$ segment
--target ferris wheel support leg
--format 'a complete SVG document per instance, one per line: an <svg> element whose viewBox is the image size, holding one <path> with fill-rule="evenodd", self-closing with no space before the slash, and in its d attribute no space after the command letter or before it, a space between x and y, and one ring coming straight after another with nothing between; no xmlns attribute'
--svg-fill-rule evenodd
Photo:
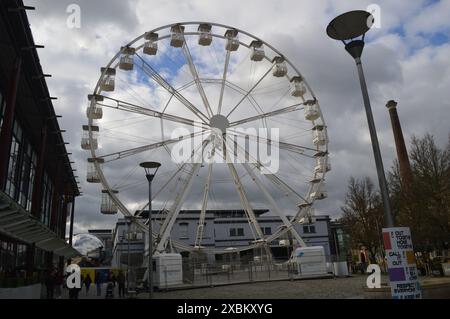
<svg viewBox="0 0 450 319"><path fill-rule="evenodd" d="M251 223L250 227L253 227L259 237L259 239L264 240L264 235L262 230L257 220L253 210L246 196L245 191L234 166L231 162L227 163L235 184L238 193L242 204L249 218L250 223ZM271 259L272 254L267 242L265 242L264 245L268 258Z"/></svg>
<svg viewBox="0 0 450 319"><path fill-rule="evenodd" d="M170 234L175 221L180 211L182 204L190 189L193 183L193 178L198 172L201 166L201 163L195 163L191 171L187 181L184 186L182 190L178 195L170 211L169 221L164 229L162 227L162 232L160 232L160 239L156 247L156 251L163 252L165 248Z"/></svg>
<svg viewBox="0 0 450 319"><path fill-rule="evenodd" d="M266 198L274 213L276 213L281 219L284 224L289 230L292 235L293 235L300 245L301 247L305 247L306 245L302 238L300 236L295 229L292 224L288 219L281 211L277 204L273 198L250 167L247 163L243 163L244 167L252 179Z"/></svg>
<svg viewBox="0 0 450 319"><path fill-rule="evenodd" d="M204 228L204 224L206 211L208 200L210 185L212 170L213 165L214 164L210 163L208 169L208 174L204 189L204 192L202 206L200 214L199 223L197 230L196 240L195 242L195 246L200 246L202 240Z"/></svg>

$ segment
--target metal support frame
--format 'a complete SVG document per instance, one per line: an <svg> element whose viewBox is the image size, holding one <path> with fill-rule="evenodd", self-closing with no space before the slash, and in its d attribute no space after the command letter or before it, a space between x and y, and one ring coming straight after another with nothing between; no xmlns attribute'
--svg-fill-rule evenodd
<svg viewBox="0 0 450 319"><path fill-rule="evenodd" d="M208 167L208 173L206 183L205 183L201 210L198 224L196 237L195 244L193 244L197 247L200 247L203 236L205 219L206 211L208 200L210 187L211 177L212 173L213 163L210 163Z"/></svg>

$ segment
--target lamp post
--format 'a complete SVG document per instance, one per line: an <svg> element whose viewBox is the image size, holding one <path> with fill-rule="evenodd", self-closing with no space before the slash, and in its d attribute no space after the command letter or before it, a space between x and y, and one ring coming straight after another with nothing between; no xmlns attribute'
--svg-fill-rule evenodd
<svg viewBox="0 0 450 319"><path fill-rule="evenodd" d="M148 243L149 241L148 250L148 268L147 266L148 277L149 299L151 299L153 291L152 272L153 271L152 266L153 247L152 236L152 201L151 188L151 184L161 164L157 162L144 162L139 164L145 171L148 184L149 191L148 196L149 201L148 210Z"/></svg>
<svg viewBox="0 0 450 319"><path fill-rule="evenodd" d="M348 12L338 16L329 23L326 31L329 37L343 42L346 50L355 60L358 72L370 134L381 194L383 203L384 217L386 227L393 227L394 223L390 207L388 190L383 165L382 159L372 112L368 92L361 61L361 57L365 43L364 38L366 33L373 24L374 20L373 16L368 12L360 10Z"/></svg>

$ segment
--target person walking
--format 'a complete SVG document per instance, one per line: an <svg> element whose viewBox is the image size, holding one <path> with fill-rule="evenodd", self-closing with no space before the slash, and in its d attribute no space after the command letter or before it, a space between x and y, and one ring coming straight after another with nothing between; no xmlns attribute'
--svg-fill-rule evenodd
<svg viewBox="0 0 450 319"><path fill-rule="evenodd" d="M89 294L90 284L91 286L92 280L89 274L87 274L84 280L84 284L86 288L86 297Z"/></svg>
<svg viewBox="0 0 450 319"><path fill-rule="evenodd" d="M101 290L102 280L100 272L97 272L95 275L95 282L97 290L97 296L101 296Z"/></svg>
<svg viewBox="0 0 450 319"><path fill-rule="evenodd" d="M125 296L125 276L122 270L120 270L117 278L118 288L119 297L122 298Z"/></svg>
<svg viewBox="0 0 450 319"><path fill-rule="evenodd" d="M361 273L364 275L366 271L367 265L367 261L365 249L366 248L362 247L360 253L361 269Z"/></svg>
<svg viewBox="0 0 450 319"><path fill-rule="evenodd" d="M51 267L46 273L45 279L46 293L47 299L53 299L54 297L55 281L55 273L53 269Z"/></svg>
<svg viewBox="0 0 450 319"><path fill-rule="evenodd" d="M116 283L117 279L114 273L112 273L111 277L111 281L112 281L114 288L116 285Z"/></svg>
<svg viewBox="0 0 450 319"><path fill-rule="evenodd" d="M60 270L59 269L56 273L55 283L55 287L56 297L58 299L62 298L62 290L64 281L64 277L62 271Z"/></svg>

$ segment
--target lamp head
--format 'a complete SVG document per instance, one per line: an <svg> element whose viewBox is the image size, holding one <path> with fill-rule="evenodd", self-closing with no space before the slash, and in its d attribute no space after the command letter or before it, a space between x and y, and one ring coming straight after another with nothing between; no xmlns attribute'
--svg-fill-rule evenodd
<svg viewBox="0 0 450 319"><path fill-rule="evenodd" d="M147 178L151 177L152 180L154 176L158 170L161 165L161 163L157 162L143 162L138 165L144 168Z"/></svg>
<svg viewBox="0 0 450 319"><path fill-rule="evenodd" d="M327 27L326 31L328 36L333 39L343 41L348 40L352 40L361 36L365 37L364 36L367 31L371 28L374 22L374 18L369 12L361 10L357 10L353 11L347 12L338 16L331 21Z"/></svg>

